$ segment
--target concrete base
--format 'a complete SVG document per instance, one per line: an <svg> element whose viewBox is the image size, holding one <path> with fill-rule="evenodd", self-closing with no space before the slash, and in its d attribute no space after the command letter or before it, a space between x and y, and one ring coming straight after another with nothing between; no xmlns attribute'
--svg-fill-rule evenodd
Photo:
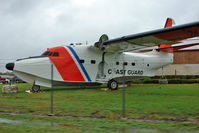
<svg viewBox="0 0 199 133"><path fill-rule="evenodd" d="M178 75L199 75L199 64L173 64L163 67L163 72L161 67L156 73L156 76L160 76L165 75L163 76L171 75L175 75L173 76Z"/></svg>
<svg viewBox="0 0 199 133"><path fill-rule="evenodd" d="M2 87L2 93L17 93L18 91L18 87L15 85L6 85Z"/></svg>
<svg viewBox="0 0 199 133"><path fill-rule="evenodd" d="M168 84L168 80L166 79L160 79L159 82L159 84Z"/></svg>

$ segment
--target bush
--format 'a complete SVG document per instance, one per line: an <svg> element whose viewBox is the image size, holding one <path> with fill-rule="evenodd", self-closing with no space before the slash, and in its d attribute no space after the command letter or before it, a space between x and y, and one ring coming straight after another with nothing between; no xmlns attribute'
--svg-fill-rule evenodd
<svg viewBox="0 0 199 133"><path fill-rule="evenodd" d="M174 78L172 79L168 79L168 83L171 84L188 84L195 83L199 83L199 78L195 79L184 79L178 78ZM157 84L159 83L159 79L161 78L156 79L154 78L147 78L143 79L136 79L132 80L132 83L143 83L150 84L148 83Z"/></svg>
<svg viewBox="0 0 199 133"><path fill-rule="evenodd" d="M146 79L142 82L145 83L152 83L156 84L159 83L159 79Z"/></svg>
<svg viewBox="0 0 199 133"><path fill-rule="evenodd" d="M176 84L189 83L187 84L192 83L199 83L199 79L168 79L168 83L171 84Z"/></svg>

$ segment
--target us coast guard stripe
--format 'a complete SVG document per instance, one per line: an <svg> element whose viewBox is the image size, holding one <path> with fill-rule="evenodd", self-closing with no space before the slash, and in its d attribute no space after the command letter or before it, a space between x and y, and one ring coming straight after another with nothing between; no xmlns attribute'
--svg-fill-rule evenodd
<svg viewBox="0 0 199 133"><path fill-rule="evenodd" d="M81 62L80 64L80 60L77 54L74 49L70 46L67 46L67 47L72 53L78 63L81 68L81 69L89 82L91 82L90 76L88 74L85 68Z"/></svg>

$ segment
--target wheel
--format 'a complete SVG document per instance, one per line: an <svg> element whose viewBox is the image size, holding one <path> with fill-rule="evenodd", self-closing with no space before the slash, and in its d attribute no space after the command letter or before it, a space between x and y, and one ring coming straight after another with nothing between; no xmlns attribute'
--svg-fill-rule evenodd
<svg viewBox="0 0 199 133"><path fill-rule="evenodd" d="M113 80L108 81L108 88L111 90L117 90L118 88L118 82L117 81L112 79Z"/></svg>
<svg viewBox="0 0 199 133"><path fill-rule="evenodd" d="M39 92L40 90L40 86L38 85L33 85L32 87L32 91L35 92Z"/></svg>

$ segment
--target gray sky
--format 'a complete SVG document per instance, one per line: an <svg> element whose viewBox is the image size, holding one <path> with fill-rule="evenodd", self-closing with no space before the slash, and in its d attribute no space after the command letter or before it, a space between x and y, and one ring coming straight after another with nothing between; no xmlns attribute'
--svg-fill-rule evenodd
<svg viewBox="0 0 199 133"><path fill-rule="evenodd" d="M175 21L177 25L197 21L199 21L199 4L198 0L0 0L0 55L0 72L5 71L4 67L5 63L14 61L16 59L30 56L39 55L47 48L71 43L85 42L92 43L98 40L101 35L105 33L108 34L109 38L113 38L122 36L156 29L163 28L165 22L167 17L172 17Z"/></svg>

